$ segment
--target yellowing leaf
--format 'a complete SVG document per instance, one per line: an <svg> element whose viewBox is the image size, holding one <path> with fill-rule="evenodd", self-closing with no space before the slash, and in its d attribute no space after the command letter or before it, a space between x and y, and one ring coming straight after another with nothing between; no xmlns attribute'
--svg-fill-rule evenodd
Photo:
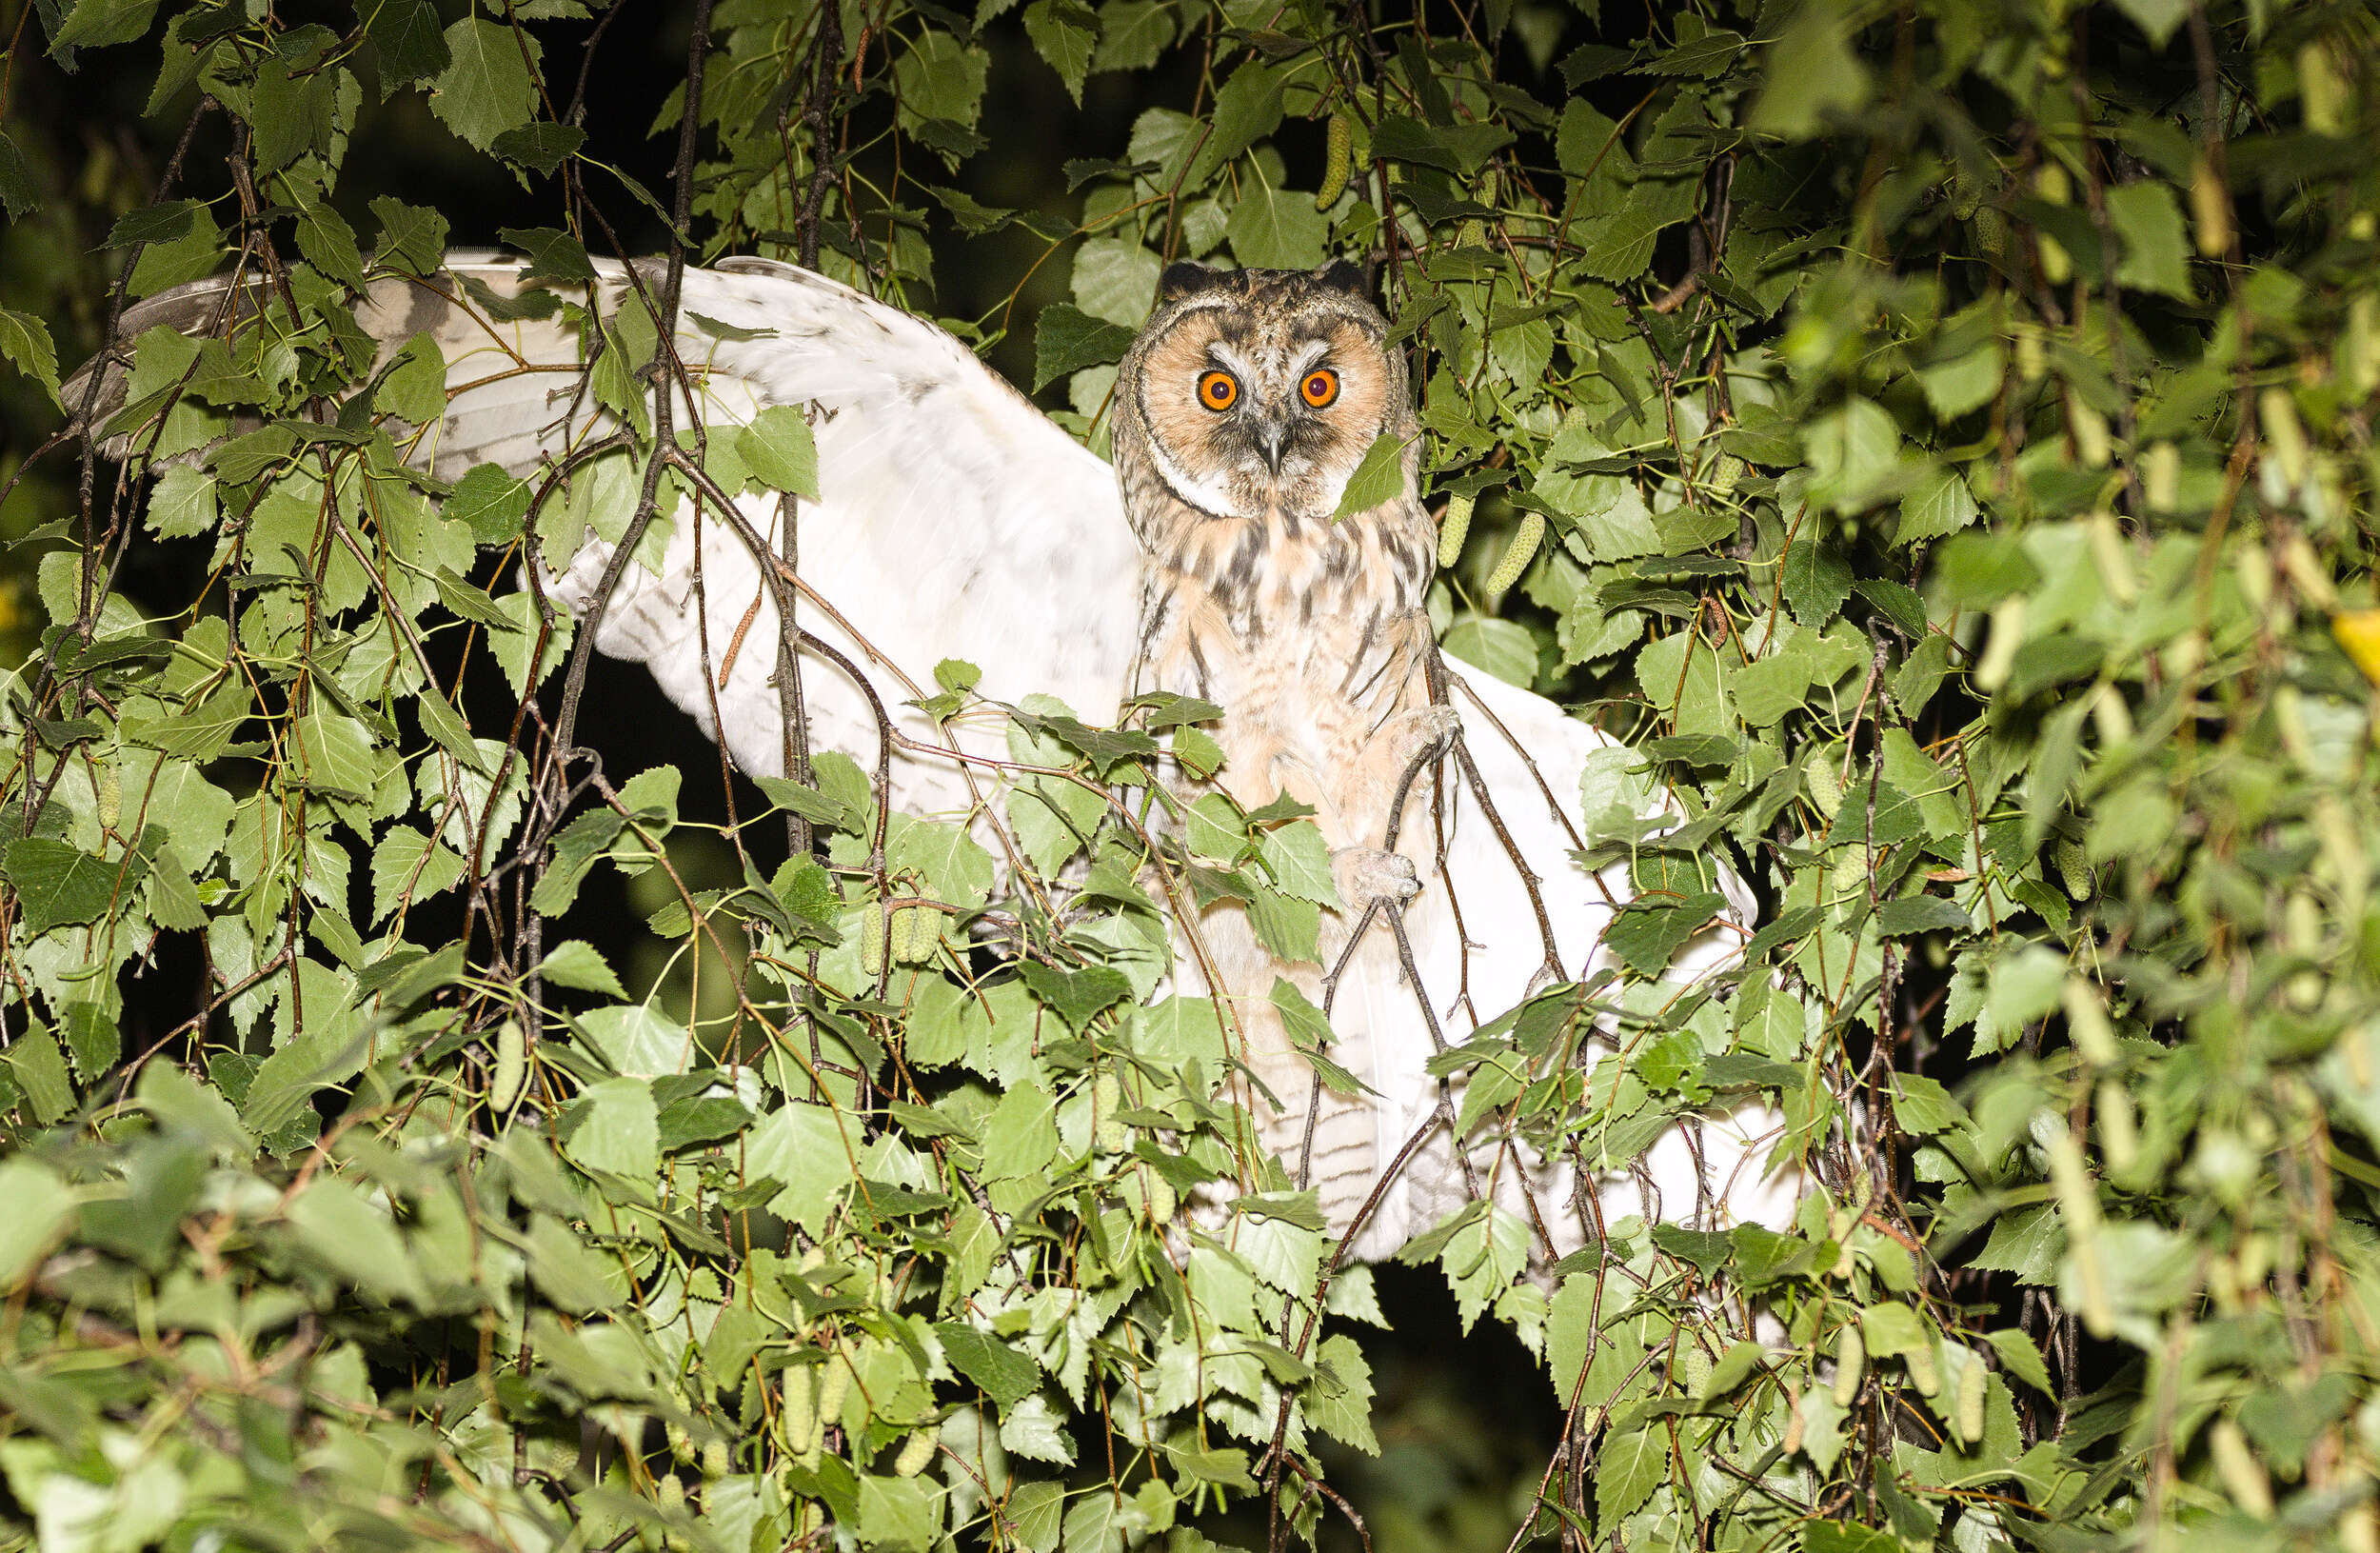
<svg viewBox="0 0 2380 1553"><path fill-rule="evenodd" d="M2331 623L2333 636L2366 676L2380 685L2380 608L2343 611L2334 616Z"/></svg>

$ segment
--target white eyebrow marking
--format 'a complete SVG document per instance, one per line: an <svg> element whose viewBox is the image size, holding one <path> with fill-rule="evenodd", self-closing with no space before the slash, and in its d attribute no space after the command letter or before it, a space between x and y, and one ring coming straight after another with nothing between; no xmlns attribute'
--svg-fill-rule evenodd
<svg viewBox="0 0 2380 1553"><path fill-rule="evenodd" d="M1234 348L1219 340L1209 343L1206 350L1211 361L1220 361L1245 386L1253 386L1255 374L1246 360Z"/></svg>

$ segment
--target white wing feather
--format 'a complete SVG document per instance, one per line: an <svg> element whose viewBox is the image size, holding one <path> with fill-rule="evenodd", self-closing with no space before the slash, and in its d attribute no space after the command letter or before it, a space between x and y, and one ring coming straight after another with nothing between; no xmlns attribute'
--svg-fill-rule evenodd
<svg viewBox="0 0 2380 1553"><path fill-rule="evenodd" d="M1003 699L1046 690L1097 722L1113 719L1135 621L1138 559L1106 468L943 330L822 277L785 266L733 260L717 270L685 270L676 348L704 388L699 417L723 436L767 406L813 406L822 499L794 502L799 623L865 670L902 732L927 745L942 742L930 720L902 703L934 690L933 668L946 657L975 661L986 670L983 692ZM715 512L701 517L689 503L678 508L658 572L631 565L607 606L596 641L603 653L647 664L666 693L750 771L783 771L776 599L750 549ZM505 370L515 362L577 368L578 331L550 323L497 324L418 287L393 292L367 328L398 343L427 327L445 349L453 399L436 436L434 469L447 478L483 460L524 473L610 428L573 397L578 379ZM869 703L836 667L804 654L802 687L813 744L872 761L879 737ZM920 812L965 811L972 804L967 768L955 759L896 753L896 804ZM561 575L556 591L583 614L610 558L610 547L590 542ZM518 262L456 257L447 268L504 294L517 289ZM778 502L747 495L738 503L752 529L784 552ZM961 746L983 756L1005 753L1002 726L988 718L960 731ZM598 266L606 311L620 304L626 278L618 265ZM704 609L695 609L697 527Z"/></svg>
<svg viewBox="0 0 2380 1553"><path fill-rule="evenodd" d="M947 656L979 665L985 693L1008 702L1035 689L1058 695L1089 721L1113 719L1134 647L1140 567L1112 472L942 329L806 271L758 260L684 271L676 348L704 386L699 417L718 434L773 405L814 406L822 499L795 503L801 624L865 670L903 733L929 745L943 737L903 700L932 688L934 666ZM431 282L379 281L358 313L388 356L426 330L445 351L451 402L422 451L445 479L487 461L526 476L614 429L583 395L580 332L553 320L495 321L467 296L465 276L505 298L521 290L517 259L457 253ZM596 633L601 652L646 665L669 697L754 773L783 770L775 604L759 561L729 525L680 507L657 569L629 566ZM1579 844L1569 820L1588 756L1614 742L1548 701L1450 660L1455 705L1496 811L1537 880L1566 975L1584 978L1603 964L1602 934L1626 896L1624 876L1590 877L1569 855ZM1459 1042L1541 984L1545 951L1527 888L1476 795L1446 767L1444 840L1405 838L1429 883L1406 916L1421 988L1446 1041ZM1368 1145L1315 1162L1327 1214L1343 1228L1390 1160L1429 1120L1438 1101L1432 1034L1380 925L1350 969L1332 1010L1340 1058L1378 1092ZM1594 1203L1606 1223L1627 1215L1781 1224L1790 1217L1799 1184L1760 1165L1780 1119L1756 1104L1663 1135L1631 1174L1597 1178ZM1466 1201L1464 1173L1441 1129L1382 1197L1353 1250L1365 1260L1385 1256ZM1474 1172L1504 1208L1533 1213L1564 1255L1587 1236L1567 1165L1499 1158L1493 1144L1471 1148ZM866 696L832 665L805 656L802 680L812 745L873 759L878 730ZM922 812L967 812L981 786L957 759L900 752L894 759L895 804ZM1727 965L1753 921L1752 902L1731 876L1732 916L1687 948L1671 974L1688 981ZM128 335L160 323L194 329L224 301L222 283L200 283L155 299L127 317ZM557 595L583 612L611 557L610 546L592 540L552 580ZM780 504L745 496L738 504L751 528L782 550ZM992 718L957 732L962 749L1004 755L1004 722ZM600 266L599 309L608 314L626 298L626 271Z"/></svg>

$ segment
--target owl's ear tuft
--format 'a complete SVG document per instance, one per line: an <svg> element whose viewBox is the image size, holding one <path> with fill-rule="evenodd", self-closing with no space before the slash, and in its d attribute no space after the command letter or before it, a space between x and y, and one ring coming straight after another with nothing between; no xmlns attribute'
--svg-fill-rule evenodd
<svg viewBox="0 0 2380 1553"><path fill-rule="evenodd" d="M1327 262L1312 271L1312 278L1323 287L1368 299L1371 289L1368 274L1364 268L1343 258Z"/></svg>
<svg viewBox="0 0 2380 1553"><path fill-rule="evenodd" d="M1223 283L1230 272L1189 262L1179 262L1166 268L1160 278L1159 298L1160 302L1173 302L1211 289Z"/></svg>

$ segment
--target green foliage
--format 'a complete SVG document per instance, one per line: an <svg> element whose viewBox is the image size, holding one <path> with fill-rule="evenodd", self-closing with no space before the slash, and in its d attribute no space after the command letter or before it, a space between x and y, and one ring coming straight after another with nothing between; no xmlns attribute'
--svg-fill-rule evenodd
<svg viewBox="0 0 2380 1553"><path fill-rule="evenodd" d="M1554 987L1436 1063L1465 1081L1459 1120L1626 1170L1684 1113L1765 1093L1816 1182L1790 1231L1615 1220L1591 1248L1533 1279L1525 1222L1475 1203L1402 1253L1531 1347L1566 1416L1565 1447L1487 1538L1636 1547L2064 1549L2092 1541L2373 1545L2380 1122L2370 410L2380 375L2371 17L2349 6L1700 6L1620 38L1536 2L1373 14L1172 0L1035 0L1014 25L1073 100L1113 70L1184 88L1068 167L1065 209L1004 209L936 182L1001 143L988 35L1005 7L724 2L709 17L685 243L792 258L917 307L935 297L932 230L1032 243L1072 288L1030 321L1034 385L1098 448L1117 360L1170 260L1295 266L1372 251L1422 400L1422 488L1461 513L1432 604L1448 650L1580 705L1641 751L1592 767L1576 806L1584 863L1629 866L1641 893L1608 934L1627 980ZM12 70L59 70L163 32L155 104L238 124L232 179L119 209L106 253L134 298L239 261L270 282L271 317L203 344L151 330L129 351L132 468L38 565L39 644L7 687L0 966L0 1549L419 1545L1110 1549L1340 1535L1331 1463L1378 1447L1368 1269L1340 1266L1282 1165L1254 1152L1217 1009L1159 988L1183 892L1238 895L1275 949L1310 955L1331 876L1311 826L1210 800L1157 843L1109 796L1160 745L1037 701L1000 709L945 664L936 714L1007 715L1034 778L999 800L1021 873L946 821L883 812L868 774L833 755L724 824L687 819L674 767L607 781L542 743L572 638L516 579L528 526L581 509L487 465L441 486L405 463L444 379L433 350L375 367L348 293L375 273L426 273L466 213L340 194L378 103L405 97L540 194L555 223L505 237L565 287L623 218L678 218L590 147L544 31L574 0L452 19L409 0L303 24L235 8L87 0L40 11ZM1739 971L1682 999L1650 980L1709 917L1712 856L1755 883L1766 909ZM646 415L649 322L586 318L601 402ZM737 435L732 454L767 485L816 489L811 428L783 407ZM175 540L208 548L206 582L171 599L125 582L126 551ZM62 388L49 324L0 309L0 355L54 405ZM26 234L59 181L0 139L0 202ZM637 902L639 959L598 950L590 886ZM1394 1548L1460 1541L1391 1506L1374 1528ZM1285 982L1274 1001L1319 1058L1328 1022ZM1407 477L1394 445L1366 459L1366 493ZM1244 1194L1185 1222L1182 1205L1217 1181ZM954 329L993 348L1007 308Z"/></svg>

